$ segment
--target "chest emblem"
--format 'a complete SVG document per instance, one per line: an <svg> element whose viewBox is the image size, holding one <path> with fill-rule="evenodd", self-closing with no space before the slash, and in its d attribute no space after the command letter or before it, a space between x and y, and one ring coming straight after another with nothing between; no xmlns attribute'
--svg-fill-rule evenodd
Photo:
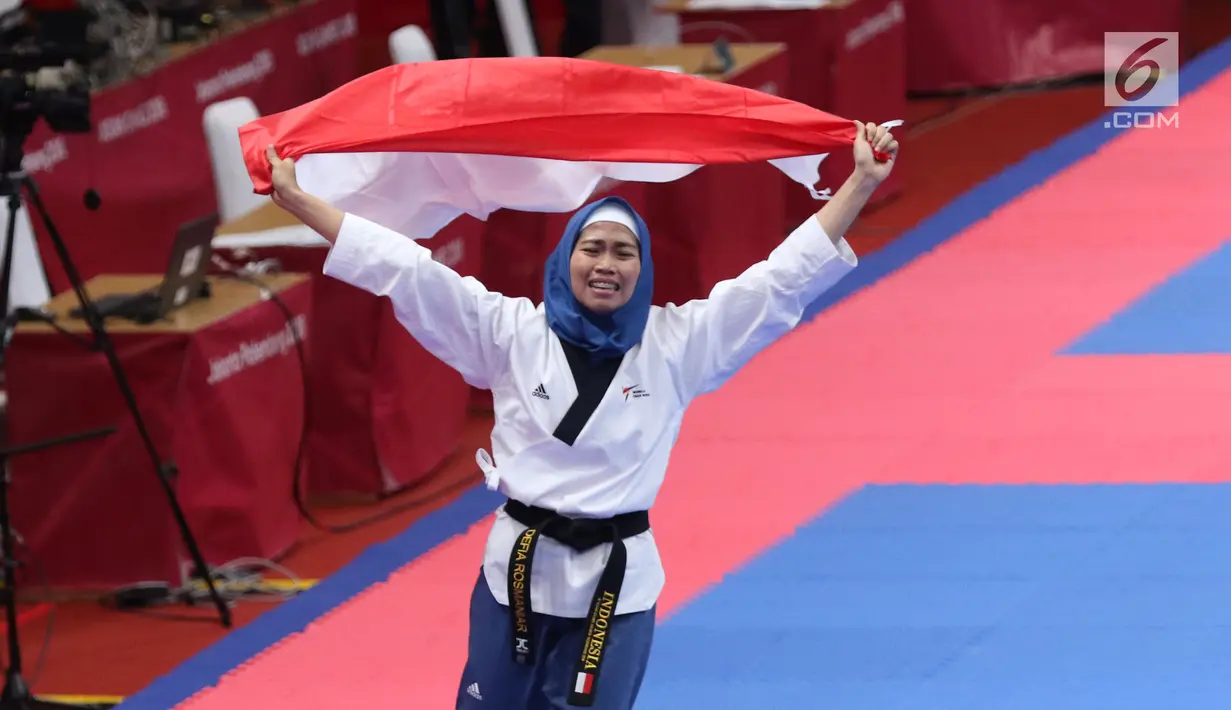
<svg viewBox="0 0 1231 710"><path fill-rule="evenodd" d="M640 398L649 397L649 393L639 385L632 385L622 389L626 402L631 398L635 399Z"/></svg>

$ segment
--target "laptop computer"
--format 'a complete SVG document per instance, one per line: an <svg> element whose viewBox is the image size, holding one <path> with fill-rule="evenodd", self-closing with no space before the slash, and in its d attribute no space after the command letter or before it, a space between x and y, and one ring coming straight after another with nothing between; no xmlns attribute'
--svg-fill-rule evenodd
<svg viewBox="0 0 1231 710"><path fill-rule="evenodd" d="M103 318L116 317L143 323L150 323L165 317L169 313L202 295L212 252L211 243L219 223L218 215L213 214L184 224L178 230L163 279L158 288L133 294L110 294L93 300ZM79 306L70 313L73 317L82 318L82 311Z"/></svg>

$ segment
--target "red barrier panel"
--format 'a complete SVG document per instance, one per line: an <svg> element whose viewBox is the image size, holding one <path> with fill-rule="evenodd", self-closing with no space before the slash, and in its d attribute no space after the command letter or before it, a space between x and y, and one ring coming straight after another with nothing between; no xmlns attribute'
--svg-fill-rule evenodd
<svg viewBox="0 0 1231 710"><path fill-rule="evenodd" d="M689 10L687 0L668 0L663 10L679 13L683 42L712 42L721 36L738 42L780 42L786 44L789 64L787 84L779 90L780 95L833 114L857 120L879 122L906 118L906 20L903 0L837 0L816 10ZM822 165L822 186L837 190L849 174L854 162L849 153L832 154ZM787 223L798 223L820 207L807 193L789 187L785 198ZM904 188L902 170L894 171L871 198L872 205L898 194Z"/></svg>
<svg viewBox="0 0 1231 710"><path fill-rule="evenodd" d="M252 286L231 281L216 282L211 299L192 302L165 321L148 326L118 323L109 326L119 357L162 463L174 462L177 471L170 481L209 564L221 564L240 557L276 558L295 542L300 522L289 492L301 433L302 379L295 342L307 340L310 358L311 290L302 275L270 277L292 315L291 323ZM6 356L10 443L21 445L105 427L116 427L114 434L25 454L11 459L13 523L45 567L50 585L97 588L148 580L180 581L180 563L188 558L154 467L103 355L42 324L20 324ZM91 294L131 292L157 284L158 275L143 277L100 277L89 286ZM65 316L77 299L69 292L51 303L61 325L80 336L87 332L82 321Z"/></svg>
<svg viewBox="0 0 1231 710"><path fill-rule="evenodd" d="M328 252L325 247L267 247L244 250L247 262L276 258L284 270L311 273L314 303L307 448L308 490L313 495L356 494L367 496L389 493L421 481L456 451L467 416L469 389L459 374L424 349L398 322L388 299L378 298L349 284L320 275ZM464 276L477 275L482 264L484 223L463 215L423 244L432 250L434 258Z"/></svg>
<svg viewBox="0 0 1231 710"><path fill-rule="evenodd" d="M908 87L911 92L946 91L1027 83L1064 77L1104 74L1104 33L1111 31L1180 31L1183 20L1183 3L1179 0L1129 0L1075 3L1067 0L1032 0L1026 3L1009 0L911 0L908 28L909 71Z"/></svg>

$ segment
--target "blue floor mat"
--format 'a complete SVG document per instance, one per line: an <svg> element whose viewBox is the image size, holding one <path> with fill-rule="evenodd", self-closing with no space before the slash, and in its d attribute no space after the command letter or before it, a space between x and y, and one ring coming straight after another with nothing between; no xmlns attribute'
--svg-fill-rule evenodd
<svg viewBox="0 0 1231 710"><path fill-rule="evenodd" d="M1217 250L1155 288L1066 349L1064 354L1231 354L1231 273L1231 242L1227 242Z"/></svg>
<svg viewBox="0 0 1231 710"><path fill-rule="evenodd" d="M1231 697L1231 518L1231 485L910 486L866 487L681 610L661 626L638 710L690 707L718 708L839 708L843 710L1138 709L1216 710Z"/></svg>

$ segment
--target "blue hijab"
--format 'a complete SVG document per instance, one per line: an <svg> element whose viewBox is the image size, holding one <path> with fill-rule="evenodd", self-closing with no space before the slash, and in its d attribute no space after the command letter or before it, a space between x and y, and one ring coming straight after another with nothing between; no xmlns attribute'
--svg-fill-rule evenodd
<svg viewBox="0 0 1231 710"><path fill-rule="evenodd" d="M584 206L569 221L557 246L545 263L544 305L549 326L562 339L579 347L597 358L618 358L640 342L650 313L653 289L653 263L651 255L649 229L628 202L618 197L610 196ZM640 245L640 273L632 295L626 303L610 315L598 315L584 308L577 300L572 289L570 267L572 253L586 219L598 208L611 202L624 208L633 216Z"/></svg>

